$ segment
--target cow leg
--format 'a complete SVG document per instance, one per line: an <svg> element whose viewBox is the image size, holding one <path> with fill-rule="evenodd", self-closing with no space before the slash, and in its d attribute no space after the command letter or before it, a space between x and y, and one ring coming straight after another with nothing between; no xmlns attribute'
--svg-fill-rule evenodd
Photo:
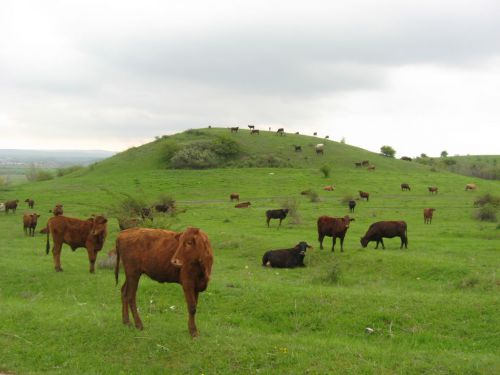
<svg viewBox="0 0 500 375"><path fill-rule="evenodd" d="M89 270L90 273L95 273L95 264L97 255L95 251L92 249L87 249L88 252L89 264L90 265Z"/></svg>
<svg viewBox="0 0 500 375"><path fill-rule="evenodd" d="M334 248L336 243L336 238L334 235L332 238L332 252L334 252Z"/></svg>
<svg viewBox="0 0 500 375"><path fill-rule="evenodd" d="M194 285L190 284L186 284L188 285L183 285L184 294L188 309L189 314L188 323L188 329L190 334L193 338L198 336L198 331L195 322L195 317L197 305L198 297L198 293L195 289Z"/></svg>
<svg viewBox="0 0 500 375"><path fill-rule="evenodd" d="M279 225L278 229L281 225L281 223L283 219L281 218L280 217Z"/></svg>
<svg viewBox="0 0 500 375"><path fill-rule="evenodd" d="M267 225L269 229L270 223L270 218L267 218Z"/></svg>
<svg viewBox="0 0 500 375"><path fill-rule="evenodd" d="M342 253L343 251L343 247L344 237L340 237L341 251Z"/></svg>
<svg viewBox="0 0 500 375"><path fill-rule="evenodd" d="M136 295L138 286L139 278L141 276L134 276L132 277L127 277L126 288L126 301L130 307L134 319L135 327L141 330L143 329L143 325L138 313L137 309L136 300Z"/></svg>
<svg viewBox="0 0 500 375"><path fill-rule="evenodd" d="M382 247L385 251L385 247L383 242L383 238L381 236L380 241L381 245L382 243Z"/></svg>
<svg viewBox="0 0 500 375"><path fill-rule="evenodd" d="M60 257L61 255L62 244L63 243L59 244L54 243L53 249L52 249L54 265L56 273L57 272L62 272L63 270L61 267Z"/></svg>
<svg viewBox="0 0 500 375"><path fill-rule="evenodd" d="M318 240L320 244L320 249L323 249L323 240L325 236L321 234L320 234L318 238Z"/></svg>
<svg viewBox="0 0 500 375"><path fill-rule="evenodd" d="M123 324L128 325L130 325L129 314L128 310L129 306L127 296L127 279L122 286L121 289L122 310L122 320Z"/></svg>
<svg viewBox="0 0 500 375"><path fill-rule="evenodd" d="M28 235L27 230L27 228L25 227L23 228L24 230L25 235Z"/></svg>
<svg viewBox="0 0 500 375"><path fill-rule="evenodd" d="M379 244L380 240L378 239L376 239L376 245L375 249L378 249Z"/></svg>

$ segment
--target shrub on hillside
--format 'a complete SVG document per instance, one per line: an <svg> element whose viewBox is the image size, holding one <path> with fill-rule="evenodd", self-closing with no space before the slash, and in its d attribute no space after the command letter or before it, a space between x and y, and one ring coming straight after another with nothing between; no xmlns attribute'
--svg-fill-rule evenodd
<svg viewBox="0 0 500 375"><path fill-rule="evenodd" d="M320 170L323 174L325 178L328 178L330 176L331 168L329 166L325 165L323 165L320 169Z"/></svg>
<svg viewBox="0 0 500 375"><path fill-rule="evenodd" d="M480 207L484 206L488 204L492 205L495 207L500 207L500 197L492 195L493 194L487 193L479 197L474 201L474 206L476 207Z"/></svg>
<svg viewBox="0 0 500 375"><path fill-rule="evenodd" d="M241 152L240 146L237 142L232 139L225 137L219 137L213 141L211 145L211 150L220 157L224 159L229 159L238 156Z"/></svg>
<svg viewBox="0 0 500 375"><path fill-rule="evenodd" d="M318 202L320 201L319 194L315 191L311 190L313 189L308 189L302 194L305 195L309 198L310 202Z"/></svg>
<svg viewBox="0 0 500 375"><path fill-rule="evenodd" d="M211 143L207 142L197 142L186 145L174 154L174 155L170 160L171 167L179 169L185 168L198 169L203 169L217 166L219 161L217 155L211 149Z"/></svg>
<svg viewBox="0 0 500 375"><path fill-rule="evenodd" d="M52 173L46 170L43 170L37 167L33 164L32 164L29 169L26 173L26 177L28 181L44 181L53 179L54 177Z"/></svg>
<svg viewBox="0 0 500 375"><path fill-rule="evenodd" d="M483 221L496 222L497 220L497 214L498 208L491 204L485 204L484 206L480 207L477 211L475 215L476 219Z"/></svg>
<svg viewBox="0 0 500 375"><path fill-rule="evenodd" d="M393 157L395 156L396 152L391 146L385 145L380 148L381 152L381 154L387 157Z"/></svg>
<svg viewBox="0 0 500 375"><path fill-rule="evenodd" d="M162 161L166 163L170 163L170 161L175 154L180 150L180 146L176 143L170 141L166 141L161 147L161 157Z"/></svg>
<svg viewBox="0 0 500 375"><path fill-rule="evenodd" d="M282 200L281 204L281 208L286 209L288 209L288 214L286 215L290 218L290 222L293 224L299 224L301 223L301 219L298 210L299 212L299 203L298 199L294 198L286 198Z"/></svg>
<svg viewBox="0 0 500 375"><path fill-rule="evenodd" d="M70 173L80 170L84 169L84 167L80 165L75 165L71 166L63 168L58 168L56 172L57 177L61 177Z"/></svg>

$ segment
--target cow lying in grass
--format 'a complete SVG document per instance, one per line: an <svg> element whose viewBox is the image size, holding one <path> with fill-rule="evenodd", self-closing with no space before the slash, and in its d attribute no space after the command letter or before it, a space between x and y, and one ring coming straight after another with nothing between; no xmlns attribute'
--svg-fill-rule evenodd
<svg viewBox="0 0 500 375"><path fill-rule="evenodd" d="M313 248L305 242L301 242L293 248L289 249L284 249L267 251L262 258L262 262L263 266L268 266L278 268L284 268L305 267L304 262L305 253L308 248Z"/></svg>

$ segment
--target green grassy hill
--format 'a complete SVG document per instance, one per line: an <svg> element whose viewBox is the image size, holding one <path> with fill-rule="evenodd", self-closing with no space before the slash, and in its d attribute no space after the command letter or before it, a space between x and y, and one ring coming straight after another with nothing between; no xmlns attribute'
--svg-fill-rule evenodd
<svg viewBox="0 0 500 375"><path fill-rule="evenodd" d="M0 303L2 314L0 321L0 371L16 373L107 374L167 373L222 374L272 373L289 374L365 374L426 373L455 374L491 374L500 371L498 328L500 324L499 271L500 230L497 223L475 221L473 202L482 193L500 194L500 183L443 172L432 172L433 167L387 158L350 146L317 138L288 134L282 137L267 132L251 137L248 131L230 134L228 129L202 129L171 136L124 152L75 173L52 180L0 189L0 200L34 198L43 225L55 203L64 203L65 215L84 218L93 213L110 213L113 205L127 194L152 202L162 193L175 197L180 213L174 217L156 217L154 221L179 231L190 225L202 228L210 236L216 259L209 289L200 296L197 318L200 337L192 342L187 332L187 313L180 286L172 284L161 285L143 277L138 292L138 304L145 329L141 332L122 326L120 294L111 270L100 269L90 276L86 251L62 248L63 274L54 273L51 256L45 256L45 237L24 238L21 221L24 203L16 214L0 215ZM172 147L183 147L194 142L210 142L222 136L235 140L241 146L239 156L222 162L223 168L184 170L168 168ZM370 202L359 201L344 244L345 252L330 253L331 239L325 239L326 250L319 250L315 222L320 215L343 216L349 212L342 198L356 195L360 189L371 193ZM363 249L358 240L375 220L402 220L408 222L409 250L399 250L399 239L386 240L386 250L373 250L374 243ZM303 239L315 247L307 253L305 269L280 270L261 267L261 256L268 249L290 247ZM280 207L284 202L298 206L298 218L287 218L279 230L275 221L268 229L265 224L265 210ZM110 217L108 239L98 261L113 247L118 230L116 219ZM241 200L253 202L250 209L238 210L229 201L230 192L239 192ZM264 163L270 158L289 167L241 168L237 166ZM437 208L432 225L423 224L422 208ZM298 193L308 188L318 192L321 200L315 203ZM367 159L377 167L375 171L354 167L354 162ZM313 147L316 143L325 143L325 156L316 156ZM319 169L323 165L331 166L331 176L325 179ZM438 195L429 195L426 187L434 184L440 188ZM478 191L463 191L467 182L477 183ZM401 192L400 183L410 183L412 192ZM323 185L336 184L335 192L322 191ZM294 153L293 144L302 145L303 153ZM371 335L364 332L367 326L375 330Z"/></svg>

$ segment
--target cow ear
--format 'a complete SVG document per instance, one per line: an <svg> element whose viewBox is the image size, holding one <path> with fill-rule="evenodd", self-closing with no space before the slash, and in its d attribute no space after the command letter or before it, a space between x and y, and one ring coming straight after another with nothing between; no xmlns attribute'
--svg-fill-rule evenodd
<svg viewBox="0 0 500 375"><path fill-rule="evenodd" d="M355 218L350 218L350 221L355 221Z"/></svg>
<svg viewBox="0 0 500 375"><path fill-rule="evenodd" d="M108 220L105 218L104 217L102 222L103 224L107 223Z"/></svg>
<svg viewBox="0 0 500 375"><path fill-rule="evenodd" d="M179 240L182 234L183 233L178 233L174 236L176 240Z"/></svg>

